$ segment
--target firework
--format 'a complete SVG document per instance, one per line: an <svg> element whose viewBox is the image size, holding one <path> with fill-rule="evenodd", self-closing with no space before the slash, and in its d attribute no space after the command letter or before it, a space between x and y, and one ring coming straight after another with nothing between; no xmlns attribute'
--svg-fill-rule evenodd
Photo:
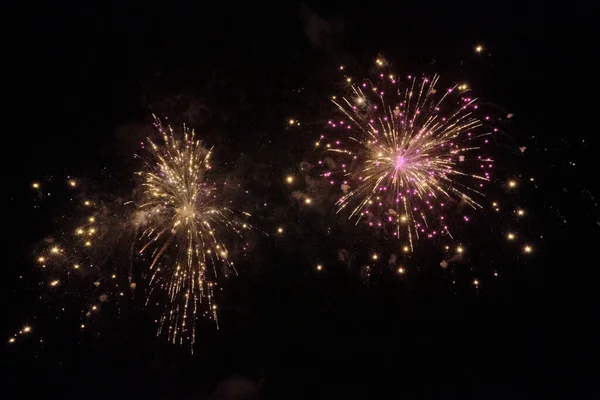
<svg viewBox="0 0 600 400"><path fill-rule="evenodd" d="M458 212L461 222L469 222L469 217L462 208L478 209L482 207L479 202L485 184L489 182L494 160L483 151L494 129L486 126L489 118L481 114L477 100L471 96L467 84L457 84L449 88L439 89L439 76L419 78L410 75L404 81L393 75L380 74L376 82L368 80L355 84L347 77L348 94L332 97L338 118L329 120L326 128L332 135L321 135L315 146L326 153L318 165L323 168L322 175L330 185L339 185L341 193L337 202L338 212L348 208L350 218L367 221L369 225L386 229L391 226L393 235L412 248L416 239L423 237L451 236L450 224Z"/></svg>
<svg viewBox="0 0 600 400"><path fill-rule="evenodd" d="M218 276L217 269L223 267L237 273L226 245L232 235L238 235L249 225L239 223L234 212L221 204L219 185L208 179L211 151L205 148L195 137L194 131L184 127L182 137L178 139L171 127L163 127L158 120L156 125L162 137L162 144L157 144L149 139L149 156L145 159L146 168L138 174L142 179L140 190L142 199L138 204L138 219L142 225L141 246L139 254L146 258L148 267L151 272L149 301L158 290L167 295L165 310L159 324L159 335L164 329L172 342L188 340L194 343L196 318L201 315L207 315L217 321L217 306L214 299Z"/></svg>
<svg viewBox="0 0 600 400"><path fill-rule="evenodd" d="M53 220L58 222L56 230L37 245L33 262L40 271L38 286L46 292L39 299L53 299L57 302L66 294L71 299L77 299L82 308L82 322L94 317L106 301L128 294L119 269L125 259L120 243L132 242L134 236L125 237L130 232L126 209L122 207L122 203L111 193L105 196L89 196L90 182L75 179L67 176L66 180L56 179L51 175L47 175L43 182L33 182L32 187L37 190L33 202L33 209L53 212ZM14 343L20 336L24 337L35 328L29 325L11 338ZM43 301L36 312L54 305ZM38 218L40 214L35 210L32 218ZM27 323L32 323L34 318L27 318ZM66 310L63 304L60 312ZM87 326L83 322L81 328Z"/></svg>
<svg viewBox="0 0 600 400"><path fill-rule="evenodd" d="M88 303L83 310L86 320L98 312L101 306L110 299L129 295L134 298L138 279L147 287L146 306L151 299L155 303L164 305L164 311L159 321L158 333L165 332L171 341L181 343L188 341L194 343L197 318L204 315L217 321L215 294L219 276L236 272L227 244L233 243L231 238L253 228L244 220L249 214L231 210L223 205L225 182L221 185L208 179L211 150L206 149L195 137L195 133L185 127L180 135L156 120L156 126L161 137L160 143L148 139L148 151L141 157L145 166L137 175L139 184L134 190L133 201L122 201L132 195L119 196L113 192L96 189L105 196L86 197L81 191L83 182L67 177L67 203L57 205L68 208L63 210L59 230L45 240L34 261L46 272L45 281L39 284L53 291L59 291L85 298ZM40 203L51 197L40 192L41 183L35 182L30 186L37 191ZM11 337L13 343L19 335ZM247 242L242 249L247 250Z"/></svg>

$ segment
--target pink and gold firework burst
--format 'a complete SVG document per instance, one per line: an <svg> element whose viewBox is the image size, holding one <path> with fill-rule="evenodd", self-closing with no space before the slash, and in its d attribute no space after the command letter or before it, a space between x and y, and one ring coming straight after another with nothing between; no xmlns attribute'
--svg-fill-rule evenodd
<svg viewBox="0 0 600 400"><path fill-rule="evenodd" d="M141 188L142 198L137 219L143 230L142 237L143 245L139 252L143 256L148 256L148 265L151 272L149 300L158 292L166 293L165 310L159 324L159 334L166 329L168 338L174 342L189 341L194 344L196 320L198 316L207 315L217 321L217 307L214 300L214 293L218 284L218 268L226 268L236 272L234 265L230 260L227 245L233 235L241 235L242 229L248 229L249 225L240 221L234 212L223 205L220 187L206 177L211 168L209 162L211 151L204 148L191 129L184 128L182 137L178 138L171 127L163 127L157 119L156 125L164 143L159 145L149 139L150 148L145 170L139 173L142 179Z"/></svg>
<svg viewBox="0 0 600 400"><path fill-rule="evenodd" d="M322 173L330 185L340 185L341 195L336 204L339 212L350 208L349 219L366 220L369 225L385 229L392 227L393 236L413 247L415 240L421 237L451 236L451 221L458 219L463 223L468 222L470 217L464 209L482 209L478 201L483 195L482 190L490 178L494 160L484 150L494 129L487 126L490 117L481 114L477 100L470 95L466 84L458 84L446 89L439 89L439 76L419 78L409 75L404 82L393 75L380 74L377 81L365 80L356 84L347 76L348 93L342 96L333 96L333 103L339 116L328 121L327 129L331 134L321 136L315 144L317 150L325 150L324 157L319 162L319 166L325 169Z"/></svg>

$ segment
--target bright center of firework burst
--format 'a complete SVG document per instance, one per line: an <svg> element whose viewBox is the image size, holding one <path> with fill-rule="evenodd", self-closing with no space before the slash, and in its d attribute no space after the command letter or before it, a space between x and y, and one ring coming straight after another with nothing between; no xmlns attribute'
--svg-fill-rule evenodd
<svg viewBox="0 0 600 400"><path fill-rule="evenodd" d="M406 164L406 160L404 156L400 155L399 154L396 158L395 165L395 169L398 170L402 169Z"/></svg>
<svg viewBox="0 0 600 400"><path fill-rule="evenodd" d="M177 209L177 214L183 219L193 219L195 215L195 211L193 205L189 204L184 204L183 206Z"/></svg>

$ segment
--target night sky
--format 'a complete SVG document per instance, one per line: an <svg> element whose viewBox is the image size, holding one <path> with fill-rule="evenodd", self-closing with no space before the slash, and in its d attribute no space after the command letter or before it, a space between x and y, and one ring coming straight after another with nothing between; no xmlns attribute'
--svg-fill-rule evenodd
<svg viewBox="0 0 600 400"><path fill-rule="evenodd" d="M558 392L571 398L598 394L592 374L596 353L597 298L595 284L600 221L595 112L595 10L572 2L561 7L535 2L373 4L267 3L122 1L111 4L81 1L56 4L6 4L2 13L3 95L3 189L0 203L4 224L1 290L3 311L2 399L39 395L68 399L156 399L243 398L222 395L224 391L256 386L260 399L315 398L537 398ZM311 146L331 112L330 98L340 80L339 65L367 76L377 56L385 58L398 73L439 74L450 81L468 81L479 98L494 104L504 117L508 147L500 150L496 160L507 177L536 182L523 187L518 201L528 208L526 231L536 247L531 256L509 251L499 232L501 221L486 210L466 235L472 252L455 267L442 270L437 250L421 251L411 261L405 278L378 266L368 283L356 267L375 252L389 256L395 243L337 215L333 204L306 209L295 201L284 177L298 174L300 163L311 158ZM69 175L107 193L127 193L138 165L132 155L152 129L152 113L176 127L186 124L215 149L214 161L221 173L251 192L236 199L253 214L251 223L262 232L253 235L250 255L237 263L240 274L223 281L218 331L210 321L200 320L194 352L156 336L155 312L134 299L107 306L81 330L81 311L90 295L89 287L71 286L71 291L49 291L35 262L40 243L64 220L62 204L70 197L61 186ZM352 254L356 266L350 269L337 259L342 249ZM7 340L27 324L33 330L10 345ZM52 196L39 196L31 182L39 182ZM289 127L290 118L303 122L300 128ZM285 227L285 235L274 234L279 226Z"/></svg>

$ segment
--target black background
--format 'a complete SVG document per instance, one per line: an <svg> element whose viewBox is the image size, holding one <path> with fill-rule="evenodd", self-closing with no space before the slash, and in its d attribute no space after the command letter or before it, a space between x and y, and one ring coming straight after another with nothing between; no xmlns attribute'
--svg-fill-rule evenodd
<svg viewBox="0 0 600 400"><path fill-rule="evenodd" d="M591 373L595 355L594 246L598 239L597 186L595 159L594 10L574 3L552 6L539 2L371 4L284 4L129 1L109 3L83 1L73 2L4 4L2 31L3 106L2 213L4 217L2 294L7 338L39 309L37 275L30 273L33 245L51 229L49 206L36 213L31 210L31 182L50 176L56 181L67 172L113 182L115 189L127 188L134 163L130 156L133 141L144 137L153 112L175 123L186 122L218 148L216 159L226 171L244 175L253 194L249 207L258 210L254 224L271 232L280 222L294 227L284 239L259 238L254 259L244 262L245 272L225 283L220 330L203 325L193 357L187 347L173 346L156 337L151 318L138 307L109 310L86 333L80 333L77 312L56 319L50 311L36 313L32 337L7 348L3 359L4 398L41 395L63 398L202 398L213 391L219 381L237 373L260 381L262 398L536 398L560 391L570 397L597 392ZM438 72L450 79L467 79L480 95L514 114L511 133L515 142L528 147L527 156L515 162L524 177L535 176L540 188L527 199L537 219L530 231L544 236L534 257L525 261L497 249L492 239L486 249L486 265L475 265L477 271L491 271L489 260L504 267L503 279L489 280L476 292L467 273L456 288L434 265L406 281L381 276L371 287L335 263L335 253L353 233L334 238L324 236L319 215L307 215L290 205L283 177L297 168L315 134L309 128L318 124L340 63L364 72L380 54L402 71ZM307 129L295 131L286 128L289 117L307 121ZM329 268L319 275L313 270L317 253ZM482 56L472 52L477 42L486 45ZM567 222L557 219L554 209L560 209ZM264 200L274 207L259 211Z"/></svg>

